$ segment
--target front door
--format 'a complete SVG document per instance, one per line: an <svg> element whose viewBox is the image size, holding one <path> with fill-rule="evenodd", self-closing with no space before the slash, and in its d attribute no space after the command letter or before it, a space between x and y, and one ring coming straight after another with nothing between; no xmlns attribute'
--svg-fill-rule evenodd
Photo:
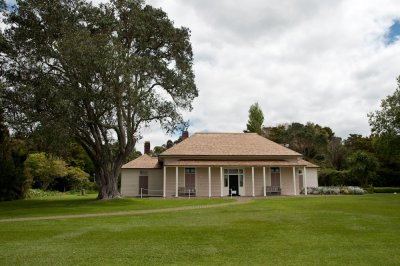
<svg viewBox="0 0 400 266"><path fill-rule="evenodd" d="M271 186L276 187L280 187L280 173L271 173Z"/></svg>
<svg viewBox="0 0 400 266"><path fill-rule="evenodd" d="M185 176L185 188L188 189L195 189L195 174L190 174L186 173Z"/></svg>
<svg viewBox="0 0 400 266"><path fill-rule="evenodd" d="M238 175L229 175L229 195L235 196L239 196L239 188Z"/></svg>
<svg viewBox="0 0 400 266"><path fill-rule="evenodd" d="M148 194L148 176L139 176L139 193L146 194Z"/></svg>

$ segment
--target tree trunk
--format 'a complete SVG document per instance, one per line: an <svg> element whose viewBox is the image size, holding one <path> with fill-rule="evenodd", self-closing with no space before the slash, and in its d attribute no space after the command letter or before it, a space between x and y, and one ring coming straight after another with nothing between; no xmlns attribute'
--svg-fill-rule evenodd
<svg viewBox="0 0 400 266"><path fill-rule="evenodd" d="M118 180L119 172L121 171L103 171L106 170L101 168L96 171L96 182L98 187L98 191L99 193L97 199L104 200L106 200L115 198L119 198L122 196L121 195L118 189Z"/></svg>

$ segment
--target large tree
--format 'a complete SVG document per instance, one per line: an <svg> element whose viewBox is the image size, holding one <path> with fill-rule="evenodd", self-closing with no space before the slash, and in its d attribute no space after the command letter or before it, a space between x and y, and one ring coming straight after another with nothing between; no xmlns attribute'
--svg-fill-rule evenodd
<svg viewBox="0 0 400 266"><path fill-rule="evenodd" d="M251 105L248 112L249 112L249 117L247 125L247 131L256 133L261 134L264 120L264 116L262 111L258 103L254 103L256 104Z"/></svg>
<svg viewBox="0 0 400 266"><path fill-rule="evenodd" d="M32 0L17 0L17 8L12 11L4 11L6 28L1 35L0 58L4 74L6 89L3 100L9 124L16 130L41 128L41 130L51 130L58 139L71 136L83 147L95 165L96 171L96 181L99 188L98 198L103 199L119 197L118 182L121 167L127 156L131 154L143 128L154 122L159 122L166 131L176 130L183 122L180 112L184 110L191 110L193 100L198 94L194 81L192 50L187 27L176 28L165 12L147 5L142 0L116 0L97 6L82 0L56 0L52 1Z"/></svg>

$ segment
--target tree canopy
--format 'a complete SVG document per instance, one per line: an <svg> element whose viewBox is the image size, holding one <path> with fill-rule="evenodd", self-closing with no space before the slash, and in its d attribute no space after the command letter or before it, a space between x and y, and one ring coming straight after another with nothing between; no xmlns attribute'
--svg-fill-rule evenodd
<svg viewBox="0 0 400 266"><path fill-rule="evenodd" d="M254 104L250 106L249 111L249 117L247 125L247 131L256 133L261 134L264 120L264 116L262 111L258 103L254 103Z"/></svg>
<svg viewBox="0 0 400 266"><path fill-rule="evenodd" d="M132 152L143 128L156 121L167 131L173 131L181 126L185 126L180 110L192 110L192 100L199 95L194 82L192 50L187 27L175 28L173 23L163 11L144 4L142 0L116 0L97 6L82 0L59 0L51 1L29 0L19 0L17 10L4 12L6 28L1 35L0 62L3 66L6 89L2 98L8 122L17 131L31 131L37 129L53 132L53 136L62 139L71 136L82 146L94 163L100 199L119 197L117 182L121 166Z"/></svg>
<svg viewBox="0 0 400 266"><path fill-rule="evenodd" d="M267 137L276 142L283 144L288 144L289 148L290 148L304 155L307 160L314 159L321 160L326 150L327 145L329 141L334 135L331 129L327 127L321 127L320 125L309 122L306 124L296 123L296 122L286 126L282 125L276 127L270 128Z"/></svg>
<svg viewBox="0 0 400 266"><path fill-rule="evenodd" d="M393 94L388 96L381 101L381 109L369 114L369 121L372 128L372 132L380 135L385 134L392 136L400 137L400 77L397 79L398 83L398 87Z"/></svg>

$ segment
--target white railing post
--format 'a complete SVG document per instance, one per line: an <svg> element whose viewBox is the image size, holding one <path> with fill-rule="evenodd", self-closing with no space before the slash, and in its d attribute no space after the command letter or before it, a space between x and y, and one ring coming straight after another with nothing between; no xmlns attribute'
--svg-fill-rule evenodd
<svg viewBox="0 0 400 266"><path fill-rule="evenodd" d="M263 167L263 194L265 198L266 196L266 174L265 167Z"/></svg>
<svg viewBox="0 0 400 266"><path fill-rule="evenodd" d="M303 185L305 189L305 195L309 194L308 193L307 188L307 178L306 167L304 167L303 174Z"/></svg>
<svg viewBox="0 0 400 266"><path fill-rule="evenodd" d="M143 198L143 194L142 196L143 192L143 188L140 188L141 199Z"/></svg>
<svg viewBox="0 0 400 266"><path fill-rule="evenodd" d="M190 196L191 192L191 189L189 187L189 200L191 196L191 194Z"/></svg>
<svg viewBox="0 0 400 266"><path fill-rule="evenodd" d="M294 195L298 194L296 192L296 171L295 167L291 167L293 168L293 191Z"/></svg>
<svg viewBox="0 0 400 266"><path fill-rule="evenodd" d="M224 182L223 167L220 167L220 182L221 180L220 186L221 184L220 189L221 197L225 196L223 194Z"/></svg>
<svg viewBox="0 0 400 266"><path fill-rule="evenodd" d="M166 166L164 166L163 169L163 198L166 198Z"/></svg>
<svg viewBox="0 0 400 266"><path fill-rule="evenodd" d="M175 193L176 195L174 196L178 197L178 167L176 167L176 179L175 177L176 181L175 179L176 184L174 185L176 185L175 189Z"/></svg>
<svg viewBox="0 0 400 266"><path fill-rule="evenodd" d="M210 199L211 197L212 194L211 193L211 167L208 167L208 195Z"/></svg>
<svg viewBox="0 0 400 266"><path fill-rule="evenodd" d="M252 172L252 197L255 197L255 186L254 181L255 183L254 178L255 178L254 175L254 167L251 168Z"/></svg>

